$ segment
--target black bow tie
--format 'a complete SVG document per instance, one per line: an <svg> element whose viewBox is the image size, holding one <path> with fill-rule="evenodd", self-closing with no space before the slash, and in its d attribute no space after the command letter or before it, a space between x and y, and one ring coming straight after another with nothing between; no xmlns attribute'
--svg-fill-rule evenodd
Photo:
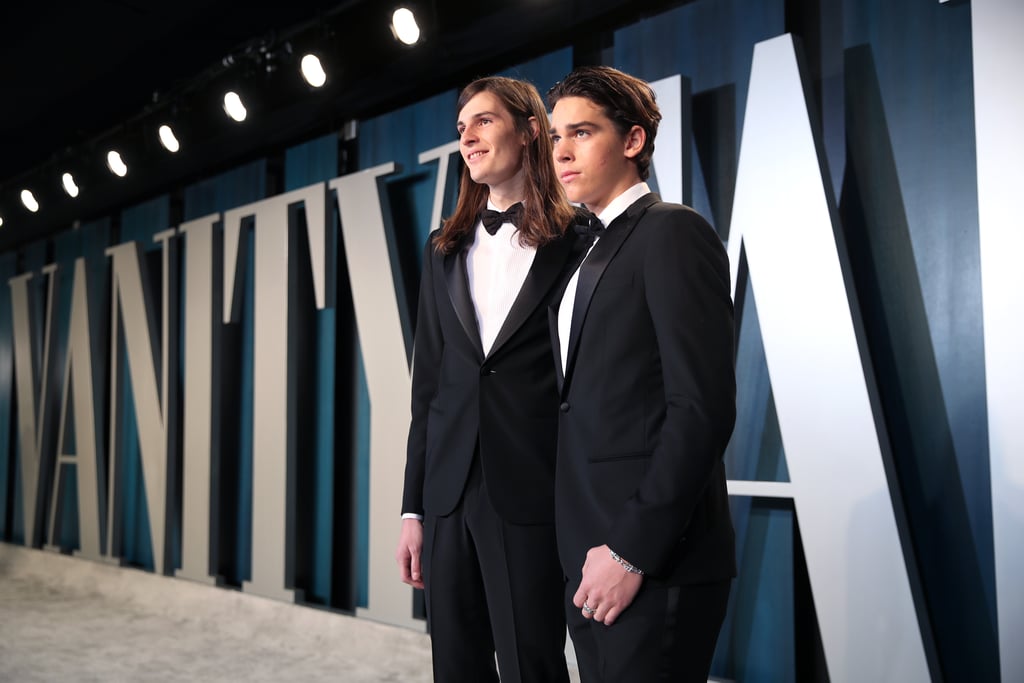
<svg viewBox="0 0 1024 683"><path fill-rule="evenodd" d="M603 223L592 213L588 212L578 211L576 219L574 223L573 228L578 235L594 238L599 237L606 229Z"/></svg>
<svg viewBox="0 0 1024 683"><path fill-rule="evenodd" d="M482 211L480 217L486 230L489 234L494 235L503 224L507 222L512 224L518 228L518 222L523 213L523 204L520 202L513 205L503 212L486 209Z"/></svg>

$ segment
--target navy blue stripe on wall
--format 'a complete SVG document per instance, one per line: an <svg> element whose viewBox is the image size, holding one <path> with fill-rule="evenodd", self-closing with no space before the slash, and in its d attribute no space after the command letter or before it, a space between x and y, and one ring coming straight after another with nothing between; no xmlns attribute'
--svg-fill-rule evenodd
<svg viewBox="0 0 1024 683"><path fill-rule="evenodd" d="M291 266L299 269L296 311L292 311L294 330L312 330L311 338L291 340L296 346L294 356L304 366L297 369L300 396L295 398L303 408L297 411L297 529L296 588L302 588L306 602L351 607L350 592L345 585L334 585L349 582L350 572L335 570L335 557L351 555L351 545L345 542L350 536L351 515L340 514L352 495L351 487L338 486L348 478L342 474L350 468L350 450L344 438L351 430L349 425L336 421L336 387L352 387L352 378L346 374L336 379L336 348L338 344L338 311L332 306L316 312L312 292L308 241L302 234L297 241L302 246L295 255ZM284 172L285 192L338 176L338 137L329 135L286 150ZM327 215L328 245L337 244L337 205L332 201ZM352 334L350 317L347 329L339 332Z"/></svg>

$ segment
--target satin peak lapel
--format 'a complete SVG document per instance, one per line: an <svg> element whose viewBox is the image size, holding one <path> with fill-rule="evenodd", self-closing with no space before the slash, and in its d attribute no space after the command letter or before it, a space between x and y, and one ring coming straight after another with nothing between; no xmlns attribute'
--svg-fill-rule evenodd
<svg viewBox="0 0 1024 683"><path fill-rule="evenodd" d="M649 193L636 201L611 223L580 267L577 288L571 322L563 394L571 380L580 336L595 289L608 265L649 207L661 199L656 193Z"/></svg>
<svg viewBox="0 0 1024 683"><path fill-rule="evenodd" d="M557 309L554 304L548 306L548 312L549 332L552 343L553 358L556 369L556 374L557 386L560 396L562 393L565 378L562 365L560 349L560 341L558 331L558 318ZM561 292L556 299L556 301L560 298Z"/></svg>
<svg viewBox="0 0 1024 683"><path fill-rule="evenodd" d="M460 247L455 253L446 255L444 261L444 268L448 294L454 310L467 336L477 351L480 358L484 357L479 331L475 315L475 310L470 293L466 265L466 250Z"/></svg>

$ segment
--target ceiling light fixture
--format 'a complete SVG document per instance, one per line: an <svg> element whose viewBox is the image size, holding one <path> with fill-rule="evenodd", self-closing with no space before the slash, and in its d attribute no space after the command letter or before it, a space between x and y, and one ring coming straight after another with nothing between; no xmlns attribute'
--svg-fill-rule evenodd
<svg viewBox="0 0 1024 683"><path fill-rule="evenodd" d="M31 191L27 189L23 189L20 195L21 201L28 210L34 213L38 212L40 208L38 202Z"/></svg>
<svg viewBox="0 0 1024 683"><path fill-rule="evenodd" d="M421 33L420 28L413 13L409 8L401 7L394 11L392 18L391 28L392 32L396 39L407 45L414 45L420 39Z"/></svg>
<svg viewBox="0 0 1024 683"><path fill-rule="evenodd" d="M180 144L173 131L169 125L164 124L159 127L158 134L160 141L164 148L173 153L179 152Z"/></svg>
<svg viewBox="0 0 1024 683"><path fill-rule="evenodd" d="M247 111L239 95L233 91L229 91L224 95L223 102L223 109L228 116L237 122L242 122L246 119Z"/></svg>
<svg viewBox="0 0 1024 683"><path fill-rule="evenodd" d="M125 177L128 171L128 169L119 152L115 150L112 150L107 152L107 165L111 172L120 177Z"/></svg>
<svg viewBox="0 0 1024 683"><path fill-rule="evenodd" d="M302 74L307 83L314 88L321 88L326 82L326 74L319 58L313 54L307 54L302 58L300 66Z"/></svg>
<svg viewBox="0 0 1024 683"><path fill-rule="evenodd" d="M62 184L65 191L70 197L74 198L78 197L80 190L75 181L74 178L70 172L65 172L62 177Z"/></svg>

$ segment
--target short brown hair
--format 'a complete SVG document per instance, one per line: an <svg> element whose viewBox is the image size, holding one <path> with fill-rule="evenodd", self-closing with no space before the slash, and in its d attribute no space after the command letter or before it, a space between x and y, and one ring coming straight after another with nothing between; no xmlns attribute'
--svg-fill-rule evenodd
<svg viewBox="0 0 1024 683"><path fill-rule="evenodd" d="M548 119L544 103L535 87L528 82L504 77L493 76L479 79L466 86L460 93L457 107L460 112L475 95L486 90L498 98L511 115L517 131L533 139L524 147L522 165L525 180L524 215L518 227L521 243L538 247L561 236L574 217L574 210L568 202L554 169L552 140L546 133ZM476 225L480 211L485 208L490 188L472 180L467 168L463 166L457 205L453 214L444 222L442 230L435 240L435 248L444 253L451 253L469 235ZM529 121L531 117L536 118L540 133L534 137Z"/></svg>
<svg viewBox="0 0 1024 683"><path fill-rule="evenodd" d="M644 147L634 159L641 181L649 177L657 129L662 117L656 102L655 93L647 82L611 67L603 66L589 66L577 68L549 90L547 96L548 105L553 108L556 102L565 97L584 97L600 107L623 136L636 124L645 131L646 139Z"/></svg>

